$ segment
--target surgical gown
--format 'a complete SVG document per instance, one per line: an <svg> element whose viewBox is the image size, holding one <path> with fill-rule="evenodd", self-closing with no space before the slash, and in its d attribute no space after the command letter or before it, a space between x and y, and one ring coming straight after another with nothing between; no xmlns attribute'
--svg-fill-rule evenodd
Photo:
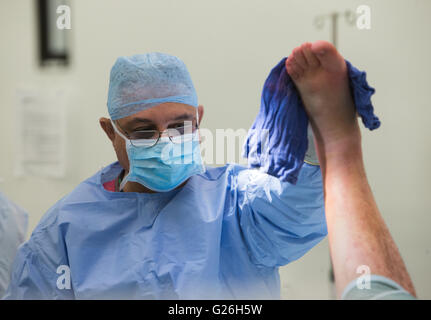
<svg viewBox="0 0 431 320"><path fill-rule="evenodd" d="M4 194L0 192L0 298L3 296L9 284L12 264L17 253L19 245L24 242L26 236L28 221L28 216L27 212L7 198Z"/></svg>
<svg viewBox="0 0 431 320"><path fill-rule="evenodd" d="M192 176L182 188L166 193L147 194L107 191L102 184L116 178L122 169L117 161L103 169L80 185L57 203L45 214L27 242L21 246L14 263L11 282L6 295L6 299L280 299L280 282L278 268L299 258L325 237L327 233L325 218L321 172L318 166L303 164L296 186L280 180L260 171L233 164L215 168L208 167L205 173Z"/></svg>

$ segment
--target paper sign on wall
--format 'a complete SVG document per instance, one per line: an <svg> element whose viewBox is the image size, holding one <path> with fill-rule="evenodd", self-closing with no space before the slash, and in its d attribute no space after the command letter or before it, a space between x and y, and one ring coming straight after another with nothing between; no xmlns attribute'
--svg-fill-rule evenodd
<svg viewBox="0 0 431 320"><path fill-rule="evenodd" d="M66 132L65 127L66 121L65 116L66 96L64 91L60 90L50 90L24 91L22 90L18 92L18 103L16 115L17 124L16 149L15 174L19 176L28 175L34 175L46 177L54 177L59 178L65 176L65 154Z"/></svg>

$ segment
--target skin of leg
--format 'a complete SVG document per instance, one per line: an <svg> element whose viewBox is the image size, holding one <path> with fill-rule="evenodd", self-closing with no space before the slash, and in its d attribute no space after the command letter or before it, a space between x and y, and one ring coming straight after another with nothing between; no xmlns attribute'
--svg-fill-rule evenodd
<svg viewBox="0 0 431 320"><path fill-rule="evenodd" d="M333 264L337 294L339 298L347 284L358 277L357 268L362 265L368 266L372 274L382 275L395 281L413 295L416 295L415 290L399 251L379 211L367 179L363 162L359 132L356 137L352 135L339 144L337 150L324 150L321 145L317 145L319 160L321 164L323 178L326 216L331 257Z"/></svg>
<svg viewBox="0 0 431 320"><path fill-rule="evenodd" d="M302 67L302 74L293 79L301 95L315 135L315 142L322 173L325 202L325 208L331 257L333 265L338 298L347 284L358 277L357 268L362 265L368 266L372 274L385 276L395 281L415 296L415 290L399 251L378 209L366 176L362 155L361 137L352 99L348 87L346 69L342 58L332 45L326 42L321 41L311 44L305 44L292 52L295 57L300 50L306 59L308 67ZM294 70L290 63L286 63L287 72Z"/></svg>

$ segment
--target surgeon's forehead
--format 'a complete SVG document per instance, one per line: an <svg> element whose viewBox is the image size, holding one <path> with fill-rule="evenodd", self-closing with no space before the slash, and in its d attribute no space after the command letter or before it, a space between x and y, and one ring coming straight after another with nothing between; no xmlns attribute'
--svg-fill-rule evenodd
<svg viewBox="0 0 431 320"><path fill-rule="evenodd" d="M164 122L186 120L190 120L194 118L196 114L196 108L192 106L179 103L163 103L163 104L141 111L122 119L124 124L132 124L138 122Z"/></svg>

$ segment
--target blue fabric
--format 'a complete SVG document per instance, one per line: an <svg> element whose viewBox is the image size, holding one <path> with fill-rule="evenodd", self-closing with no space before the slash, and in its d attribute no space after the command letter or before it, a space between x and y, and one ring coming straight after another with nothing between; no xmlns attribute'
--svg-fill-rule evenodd
<svg viewBox="0 0 431 320"><path fill-rule="evenodd" d="M119 57L111 69L107 104L109 113L112 120L120 119L165 102L172 102L181 103L197 107L198 105L196 92L189 73L184 62L177 57L162 53L156 52L135 55L128 57Z"/></svg>
<svg viewBox="0 0 431 320"><path fill-rule="evenodd" d="M126 147L130 165L128 175L122 180L122 186L128 181L134 181L152 190L160 192L164 192L172 190L181 184L194 174L202 173L205 169L202 160L200 150L199 138L195 133L196 139L176 144L170 141L168 137L160 138L157 144L149 148L132 146L130 140L126 140ZM163 139L167 140L161 141Z"/></svg>
<svg viewBox="0 0 431 320"><path fill-rule="evenodd" d="M17 253L19 245L23 243L26 237L28 221L28 216L27 212L9 200L4 194L0 192L0 297L3 296L9 284L12 264Z"/></svg>
<svg viewBox="0 0 431 320"><path fill-rule="evenodd" d="M208 167L205 173L192 176L183 188L163 193L146 194L142 193L108 192L102 184L119 176L122 169L118 163L114 163L80 184L73 192L62 199L45 214L29 240L20 249L14 264L11 284L6 295L7 299L175 299L260 299L280 297L280 284L278 268L299 258L327 235L325 220L321 172L319 167L305 164L299 175L297 185L282 182L270 175L233 164L217 168ZM70 267L71 289L58 289L56 284L59 276L56 272L61 264Z"/></svg>
<svg viewBox="0 0 431 320"><path fill-rule="evenodd" d="M284 181L295 184L300 170L303 164L308 145L307 132L308 118L298 92L285 67L285 62L287 58L283 58L271 71L264 84L261 99L261 105L259 113L249 131L243 150L243 157L248 158L248 167L257 168ZM346 60L350 83L350 87L357 111L366 127L373 130L380 126L380 120L374 115L371 97L375 90L369 86L366 80L366 73L358 70Z"/></svg>

